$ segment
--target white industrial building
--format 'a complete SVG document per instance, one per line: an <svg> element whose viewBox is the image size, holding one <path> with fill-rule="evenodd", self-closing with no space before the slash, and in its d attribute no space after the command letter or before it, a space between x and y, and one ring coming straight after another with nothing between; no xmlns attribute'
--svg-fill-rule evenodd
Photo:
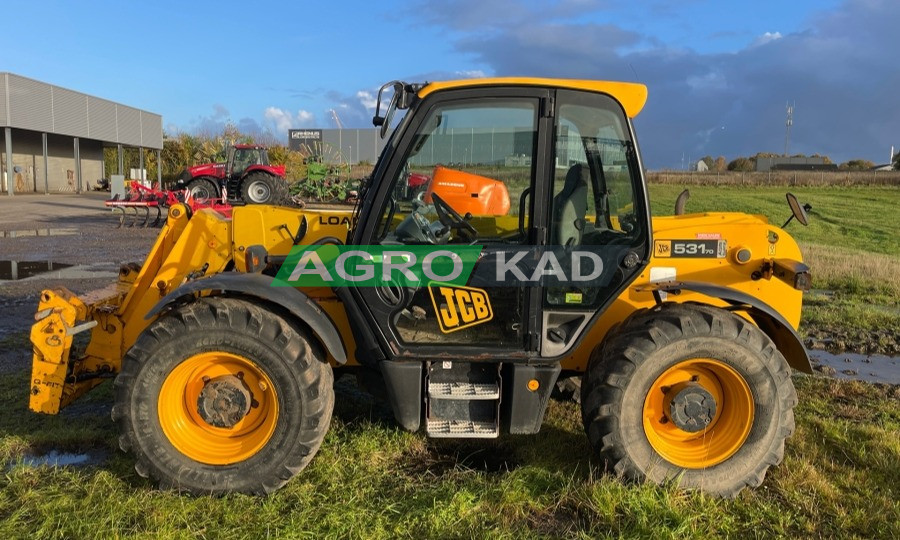
<svg viewBox="0 0 900 540"><path fill-rule="evenodd" d="M118 173L123 174L123 146L139 148L142 156L145 149L157 151L157 158L163 145L162 119L160 115L10 73L0 72L0 125L3 129L0 150L0 193L12 195L19 193L80 192L87 189L103 176L103 147L118 147Z"/></svg>

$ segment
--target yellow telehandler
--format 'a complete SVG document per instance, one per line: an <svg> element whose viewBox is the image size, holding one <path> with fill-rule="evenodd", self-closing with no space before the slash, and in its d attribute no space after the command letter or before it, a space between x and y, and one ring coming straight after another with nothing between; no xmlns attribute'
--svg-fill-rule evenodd
<svg viewBox="0 0 900 540"><path fill-rule="evenodd" d="M608 470L627 478L659 482L678 477L682 486L724 496L761 483L768 468L782 461L785 440L794 430L792 368L810 373L809 359L797 334L803 290L809 290L809 271L793 238L763 217L741 213L697 213L651 218L644 174L632 124L648 97L644 85L603 81L497 78L418 84L393 81L379 91L374 123L389 139L354 208L295 209L260 205L234 207L232 218L176 204L144 263L124 265L110 287L79 297L64 289L43 290L30 336L34 351L30 409L52 415L106 379L115 379L114 421L119 425L121 449L134 454L136 471L163 486L194 493L269 493L284 485L313 459L328 429L334 403L333 372L354 372L364 385L381 383L400 426L435 437L485 438L539 432L551 392L560 377L582 375L581 404L584 429L598 459ZM793 217L806 224L805 208L788 194Z"/></svg>

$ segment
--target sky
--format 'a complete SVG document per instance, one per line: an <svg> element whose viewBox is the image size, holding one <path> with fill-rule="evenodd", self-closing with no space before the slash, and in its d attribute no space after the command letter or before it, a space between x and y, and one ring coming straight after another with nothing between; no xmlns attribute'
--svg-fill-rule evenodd
<svg viewBox="0 0 900 540"><path fill-rule="evenodd" d="M534 76L634 81L648 85L649 101L634 125L648 168L679 168L706 155L727 157L784 151L786 104L795 105L789 153L826 154L837 162L860 158L887 164L892 144L900 150L900 60L900 3L896 0L550 0L494 0L291 2L53 2L34 0L6 5L4 32L0 33L0 69L159 113L167 133L219 131L228 121L251 133L271 133L285 140L288 128L334 128L333 109L345 127L370 127L377 87L392 79L416 82L484 76Z"/></svg>

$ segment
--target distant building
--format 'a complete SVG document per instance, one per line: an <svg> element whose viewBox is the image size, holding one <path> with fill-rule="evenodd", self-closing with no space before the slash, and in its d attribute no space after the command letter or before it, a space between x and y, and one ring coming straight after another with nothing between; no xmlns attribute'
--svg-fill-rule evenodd
<svg viewBox="0 0 900 540"><path fill-rule="evenodd" d="M782 170L807 171L837 170L837 165L827 163L824 157L775 157L773 158L757 158L756 163L756 170L761 172Z"/></svg>
<svg viewBox="0 0 900 540"><path fill-rule="evenodd" d="M887 164L883 164L874 166L869 170L878 171L889 171L893 170L893 166L892 162Z"/></svg>
<svg viewBox="0 0 900 540"><path fill-rule="evenodd" d="M709 170L709 168L705 161L701 160L699 160L692 166L692 170L698 172L705 172Z"/></svg>
<svg viewBox="0 0 900 540"><path fill-rule="evenodd" d="M125 173L122 157L123 146L156 151L158 159L162 145L162 117L157 114L10 73L0 72L0 131L3 141L0 147L0 191L6 194L63 191L79 192L88 188L104 175L103 147L118 148L120 175Z"/></svg>

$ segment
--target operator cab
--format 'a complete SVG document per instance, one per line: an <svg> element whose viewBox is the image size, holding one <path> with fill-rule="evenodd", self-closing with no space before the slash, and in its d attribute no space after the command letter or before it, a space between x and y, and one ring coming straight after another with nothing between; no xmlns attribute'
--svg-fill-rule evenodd
<svg viewBox="0 0 900 540"><path fill-rule="evenodd" d="M228 148L227 162L229 169L226 174L230 176L233 175L239 175L249 167L253 165L269 165L268 154L264 151L264 147L252 145L236 145Z"/></svg>
<svg viewBox="0 0 900 540"><path fill-rule="evenodd" d="M638 274L649 254L650 225L641 171L629 119L621 104L609 95L595 92L501 84L427 92L430 86L393 81L380 89L373 123L390 138L362 197L359 219L350 235L352 244L390 246L480 246L482 252L468 285L483 289L495 312L506 316L446 333L439 320L440 304L427 286L383 292L357 289L381 326L388 348L426 354L431 350L447 351L447 344L490 350L499 357L524 348L534 357L557 357L572 348L591 320ZM528 249L532 265L546 251L553 251L561 261L577 250L598 253L606 267L602 278L576 284L516 282L511 272L503 282L492 278L491 265ZM574 268L562 263L563 274L590 275L591 267ZM560 339L540 339L541 334Z"/></svg>

